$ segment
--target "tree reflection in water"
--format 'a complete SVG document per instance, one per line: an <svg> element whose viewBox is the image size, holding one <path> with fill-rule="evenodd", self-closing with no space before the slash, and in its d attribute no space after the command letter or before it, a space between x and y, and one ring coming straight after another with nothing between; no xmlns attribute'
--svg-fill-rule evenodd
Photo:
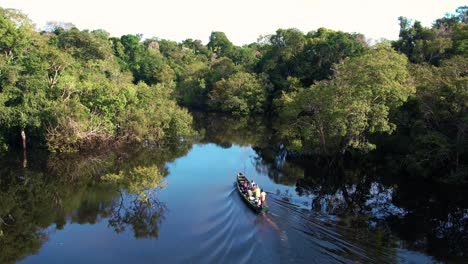
<svg viewBox="0 0 468 264"><path fill-rule="evenodd" d="M309 157L305 158L287 157L279 167L276 159L271 157L275 150L279 158L284 157L284 151L279 148L267 149L276 144L270 144L266 149L257 147L257 168L268 168L268 175L276 182L280 181L275 175L288 175L284 179L295 179L297 195L310 197L310 209L321 215L316 217L328 217L338 227L345 228L340 232L348 235L349 241L359 242L371 240L373 245L380 245L387 248L403 248L424 252L443 261L461 260L468 256L468 195L463 186L444 184L427 179L409 176L397 167L392 167L393 162L389 163L371 155L364 157L359 156L339 158ZM289 197L287 193L279 193L280 197Z"/></svg>
<svg viewBox="0 0 468 264"><path fill-rule="evenodd" d="M464 185L450 185L409 173L402 168L399 156L391 152L374 152L364 156L354 154L339 158L314 156L300 157L286 148L284 133L261 120L244 118L238 119L201 114L196 122L201 136L199 143L211 142L228 149L233 144L252 147L256 155L251 159L257 172L268 176L277 184L295 186L295 191L271 193L268 198L277 201L270 209L285 208L284 217L289 217L285 223L293 225L295 221L305 221L299 230L304 234L308 234L318 243L324 240L335 241L337 237L331 234L330 229L336 230L344 241L365 249L367 255L377 262L397 262L397 248L422 252L442 261L460 261L468 257L468 193ZM156 238L167 207L157 199L159 190L164 187L164 177L169 174L165 163L187 154L191 147L187 142L162 151L134 148L85 154L61 155L36 155L28 158L28 167L23 169L21 153L1 161L0 173L0 263L12 263L38 251L53 229L61 229L68 223L94 223L105 220L118 233L131 229L137 238ZM342 246L340 256L350 259L363 252L355 249L352 253ZM270 218L257 220L263 222L271 220L281 229L283 225ZM294 243L294 239L288 237L287 243ZM301 249L306 245L294 245ZM28 151L29 156L35 151Z"/></svg>
<svg viewBox="0 0 468 264"><path fill-rule="evenodd" d="M158 226L161 222L166 208L165 205L157 200L157 195L158 191L165 187L162 174L156 165L148 167L137 167L117 173L108 174L103 177L104 181L117 186L120 194L120 202L114 203L111 210L112 212L109 223L117 233L124 232L127 226L131 226L134 232L135 238L151 237L158 238Z"/></svg>
<svg viewBox="0 0 468 264"><path fill-rule="evenodd" d="M159 225L163 222L166 206L157 199L158 191L164 187L164 178L168 173L165 163L187 153L192 145L182 144L171 149L160 150L135 148L112 150L82 154L58 155L44 155L38 154L33 158L28 158L28 168L24 169L21 163L22 159L14 153L8 158L3 159L0 168L0 229L2 233L0 237L0 263L13 263L31 254L37 253L52 231L63 229L67 223L95 223L106 219L111 227L119 234L128 228L132 229L136 238L157 238Z"/></svg>
<svg viewBox="0 0 468 264"><path fill-rule="evenodd" d="M408 172L401 161L405 158L390 149L381 148L366 155L356 153L342 157L325 157L315 156L301 157L286 148L288 127L281 124L264 122L258 119L240 118L231 118L223 116L201 114L194 117L204 135L203 142L214 142L222 146L228 147L232 144L243 146L251 145L258 156L253 157L255 167L258 173L267 175L276 183L292 186L296 186L296 195L309 198L310 202L294 201L293 194L279 191L272 196L293 206L307 207L314 213L311 217L327 218L338 227L343 227L341 232L348 235L349 241L368 241L372 244L390 248L403 248L423 252L443 261L462 260L468 256L468 193L465 186L436 182L435 177L430 178Z"/></svg>
<svg viewBox="0 0 468 264"><path fill-rule="evenodd" d="M164 219L164 214L166 210L165 204L158 201L156 197L150 197L143 200L137 195L131 195L130 201L125 201L124 194L121 194L120 202L115 204L111 211L113 211L108 221L109 224L117 234L123 232L130 226L133 230L135 238L157 238L159 229L158 228Z"/></svg>

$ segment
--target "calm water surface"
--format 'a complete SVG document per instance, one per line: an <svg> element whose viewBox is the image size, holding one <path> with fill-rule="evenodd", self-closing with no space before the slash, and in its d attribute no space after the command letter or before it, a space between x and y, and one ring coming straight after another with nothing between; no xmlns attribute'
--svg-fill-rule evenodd
<svg viewBox="0 0 468 264"><path fill-rule="evenodd" d="M373 179L349 182L329 192L331 183L308 184L311 180L309 168L290 165L280 154L268 159L267 150L258 148L259 141L251 140L255 147L239 139L242 135L237 137L216 138L167 153L148 151L96 154L82 158L52 158L36 161L30 158L27 169L21 169L20 158L13 157L3 165L2 173L0 211L3 235L0 239L0 263L21 263L356 263L430 263L445 262L443 255L428 254L427 241L418 241L421 236L407 233L412 224L394 226L396 221L412 223L411 206L404 206L398 200L396 183L387 184ZM241 170L268 192L267 200L270 206L270 213L258 216L243 203L234 186L235 175ZM119 171L131 171L132 183L102 181L103 175L117 175ZM135 168L155 167L164 177L156 188L151 173L139 173ZM347 218L347 214L359 206L360 211ZM462 207L461 227L466 224ZM426 243L426 247L418 248L418 243ZM207 128L206 134L213 133L213 129ZM246 132L250 136L257 134Z"/></svg>

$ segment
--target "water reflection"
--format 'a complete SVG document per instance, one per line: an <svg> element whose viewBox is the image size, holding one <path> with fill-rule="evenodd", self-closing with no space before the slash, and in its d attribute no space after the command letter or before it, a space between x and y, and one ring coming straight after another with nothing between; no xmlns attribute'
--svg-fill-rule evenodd
<svg viewBox="0 0 468 264"><path fill-rule="evenodd" d="M309 157L296 157L294 152L286 150L282 142L288 140L280 137L287 133L279 130L288 129L280 124L269 124L260 120L238 119L205 115L197 118L201 120L211 120L202 128L206 130L204 141L217 142L222 146L227 146L231 143L242 145L250 144L258 156L252 157L257 174L267 175L277 184L295 186L296 193L292 193L289 189L280 188L269 194L276 200L276 208L286 208L289 214L305 208L313 214L307 219L322 219L321 223L332 226L348 242L367 253L362 255L357 251L351 250L349 256L346 250L340 250L339 256L349 259L365 261L369 260L381 262L418 261L436 261L410 250L422 252L442 261L457 261L466 260L468 253L468 192L464 191L466 187L440 183L418 175L409 175L402 170L398 161L400 157L388 152L378 152L365 156L356 155L337 158ZM328 240L333 246L340 245L333 239L326 239L321 235L320 244ZM305 234L315 234L306 228L296 228ZM275 219L280 222L285 219ZM394 248L399 250L388 250Z"/></svg>
<svg viewBox="0 0 468 264"><path fill-rule="evenodd" d="M157 193L164 187L164 177L168 172L164 163L186 153L190 148L190 144L172 149L158 150L132 148L81 154L63 155L38 155L29 161L28 168L23 168L21 161L14 153L8 158L3 159L0 169L0 263L13 263L31 254L37 253L44 242L48 240L49 234L62 229L69 223L88 224L96 224L104 219L118 234L131 227L136 238L152 237L157 239L159 226L163 221L166 208L165 204L158 201Z"/></svg>
<svg viewBox="0 0 468 264"><path fill-rule="evenodd" d="M29 150L27 168L23 168L21 153L13 154L2 160L0 168L0 228L3 233L0 239L0 263L13 263L39 251L46 241L51 240L57 231L78 224L86 227L86 232L101 224L119 238L117 242L102 241L113 246L111 254L129 257L121 262L193 262L197 263L216 262L324 263L335 262L391 263L408 262L465 261L468 255L468 193L464 187L436 183L429 179L406 174L400 169L396 158L388 155L348 156L343 158L299 157L284 147L280 125L273 126L263 120L243 118L235 119L216 115L196 114L195 119L200 135L199 143L192 145L186 142L165 150L130 147L126 149L68 155L45 155ZM244 170L268 190L269 214L256 216L244 205L235 190L232 176L240 170ZM100 254L89 254L88 258L78 259L74 262L98 262ZM116 252L123 244L130 252ZM170 178L170 186L164 190ZM66 238L75 240L76 235ZM124 240L128 234L132 239Z"/></svg>
<svg viewBox="0 0 468 264"><path fill-rule="evenodd" d="M113 228L116 233L123 233L128 227L132 227L135 238L158 238L159 226L164 219L164 214L166 209L166 205L158 201L156 197L145 198L143 201L139 196L131 195L125 200L123 193L119 202L117 199L111 208L111 214L108 221L109 225Z"/></svg>
<svg viewBox="0 0 468 264"><path fill-rule="evenodd" d="M254 146L263 145L267 143L272 135L270 133L272 132L268 128L265 120L258 118L238 117L236 118L224 115L209 113L194 113L194 122L196 130L199 131L202 136L199 141L199 143L214 143L223 148L230 148L233 144L241 146Z"/></svg>

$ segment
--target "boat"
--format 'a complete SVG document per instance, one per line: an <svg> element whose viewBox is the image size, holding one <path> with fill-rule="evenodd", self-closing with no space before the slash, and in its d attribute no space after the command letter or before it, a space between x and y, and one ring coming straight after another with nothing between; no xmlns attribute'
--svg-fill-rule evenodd
<svg viewBox="0 0 468 264"><path fill-rule="evenodd" d="M244 183L246 180L248 183L248 179L242 173L238 173L237 176L237 188L239 193L246 204L253 210L257 213L263 213L268 211L268 204L267 206L266 201L264 206L259 206L253 201L249 200L249 198L247 194L244 194L241 187Z"/></svg>

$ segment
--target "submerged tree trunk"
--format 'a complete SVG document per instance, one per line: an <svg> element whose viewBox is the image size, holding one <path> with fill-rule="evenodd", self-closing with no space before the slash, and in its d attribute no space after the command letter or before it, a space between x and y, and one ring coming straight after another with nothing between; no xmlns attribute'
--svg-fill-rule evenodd
<svg viewBox="0 0 468 264"><path fill-rule="evenodd" d="M26 149L23 149L23 163L22 161L23 168L26 168L27 166L27 156Z"/></svg>
<svg viewBox="0 0 468 264"><path fill-rule="evenodd" d="M23 168L26 168L27 164L26 149L26 134L24 130L24 128L21 128L22 147L23 151Z"/></svg>
<svg viewBox="0 0 468 264"><path fill-rule="evenodd" d="M22 129L21 127L21 134L22 142L22 146L23 150L26 150L26 134L23 127Z"/></svg>
<svg viewBox="0 0 468 264"><path fill-rule="evenodd" d="M27 168L26 167L28 164L28 160L26 156L26 132L24 132L24 128L21 128L21 141L23 148L23 168Z"/></svg>

